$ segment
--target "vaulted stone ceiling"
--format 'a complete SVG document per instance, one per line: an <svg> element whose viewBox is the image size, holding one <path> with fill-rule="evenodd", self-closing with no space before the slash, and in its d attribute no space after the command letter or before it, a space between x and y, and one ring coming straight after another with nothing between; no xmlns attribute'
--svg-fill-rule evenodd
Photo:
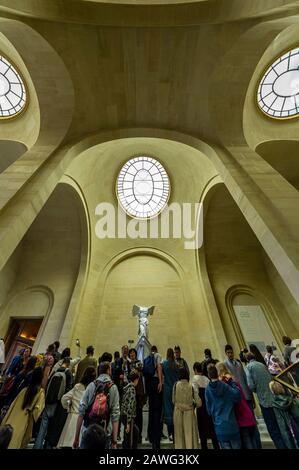
<svg viewBox="0 0 299 470"><path fill-rule="evenodd" d="M254 0L246 1L232 0L170 1L154 0L150 1L136 0L113 1L93 0L70 1L60 0L0 0L0 14L27 23L43 36L60 55L67 67L75 89L75 110L72 123L65 141L75 140L84 135L106 129L129 127L146 127L172 129L191 134L210 141L216 141L224 103L229 109L231 96L235 83L229 84L230 75L240 64L243 50L226 61L226 72L222 72L222 62L231 49L238 44L241 36L248 30L262 21L294 14L299 11L299 2L278 0ZM233 103L235 107L242 107L242 103Z"/></svg>

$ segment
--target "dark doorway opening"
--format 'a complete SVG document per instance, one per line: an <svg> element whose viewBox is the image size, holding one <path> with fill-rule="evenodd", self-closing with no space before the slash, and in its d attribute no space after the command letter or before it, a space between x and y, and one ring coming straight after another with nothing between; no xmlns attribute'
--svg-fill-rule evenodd
<svg viewBox="0 0 299 470"><path fill-rule="evenodd" d="M18 354L21 349L28 347L32 348L37 337L43 318L11 318L9 327L5 338L4 338L6 357L5 366L4 364L3 370L6 370L9 366L14 356Z"/></svg>

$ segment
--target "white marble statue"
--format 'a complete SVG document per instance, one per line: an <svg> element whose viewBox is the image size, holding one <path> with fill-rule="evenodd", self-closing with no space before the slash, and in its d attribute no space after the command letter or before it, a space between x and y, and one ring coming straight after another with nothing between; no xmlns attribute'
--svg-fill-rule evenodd
<svg viewBox="0 0 299 470"><path fill-rule="evenodd" d="M148 325L149 323L148 316L153 314L155 306L147 307L146 307L134 305L132 310L133 316L138 316L139 320L139 326L138 337L141 338L143 337L148 338L149 330Z"/></svg>

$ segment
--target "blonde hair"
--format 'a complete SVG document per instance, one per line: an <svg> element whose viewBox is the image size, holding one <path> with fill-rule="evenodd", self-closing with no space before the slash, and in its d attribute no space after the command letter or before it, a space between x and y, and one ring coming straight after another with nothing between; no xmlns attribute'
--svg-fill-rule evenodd
<svg viewBox="0 0 299 470"><path fill-rule="evenodd" d="M285 394L285 390L281 383L274 381L272 381L269 383L269 387L271 391L274 395L283 395Z"/></svg>
<svg viewBox="0 0 299 470"><path fill-rule="evenodd" d="M228 374L230 373L225 363L223 362L218 362L216 365L216 366L219 376L225 376L223 375Z"/></svg>

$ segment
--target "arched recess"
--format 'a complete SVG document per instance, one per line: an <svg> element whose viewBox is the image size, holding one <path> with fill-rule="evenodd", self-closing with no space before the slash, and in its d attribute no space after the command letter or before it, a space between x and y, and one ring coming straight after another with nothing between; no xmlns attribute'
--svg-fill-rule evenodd
<svg viewBox="0 0 299 470"><path fill-rule="evenodd" d="M25 111L18 116L1 123L0 130L0 140L16 140L23 143L29 150L0 175L0 210L22 187L28 181L41 165L58 146L66 135L71 122L74 104L74 95L73 86L68 72L60 57L48 42L31 27L19 21L4 18L0 18L0 50L18 67L24 78L28 88L28 105Z"/></svg>
<svg viewBox="0 0 299 470"><path fill-rule="evenodd" d="M236 338L240 347L247 347L251 343L256 344L262 352L266 352L265 347L267 344L274 345L282 351L283 349L282 337L285 332L281 324L279 317L276 313L271 304L261 291L244 285L234 285L226 293L225 301L227 309ZM258 344L258 342L265 344L263 346Z"/></svg>
<svg viewBox="0 0 299 470"><path fill-rule="evenodd" d="M39 351L40 342L45 330L54 302L54 292L46 286L36 285L37 286L32 286L18 292L14 293L7 303L3 313L3 315L10 319L21 318L42 319L42 323L34 344L33 353Z"/></svg>
<svg viewBox="0 0 299 470"><path fill-rule="evenodd" d="M60 338L66 319L75 314L71 300L74 295L79 298L83 283L88 257L88 232L85 212L80 198L77 191L68 184L60 183L56 188L23 238L21 242L0 273L0 335L6 335L12 313L8 307L9 303L16 295L37 284L41 284L54 293L53 303L50 314L44 321L37 346L39 352L43 352L49 343ZM29 306L27 318L36 316L37 312L30 311Z"/></svg>
<svg viewBox="0 0 299 470"><path fill-rule="evenodd" d="M27 151L27 147L23 144L19 142L11 140L0 140L0 174L4 171Z"/></svg>
<svg viewBox="0 0 299 470"><path fill-rule="evenodd" d="M149 338L151 343L157 345L164 356L168 347L177 343L181 346L185 356L193 360L193 353L188 334L188 311L186 303L184 282L181 275L183 271L172 258L158 250L143 248L123 253L109 263L103 274L105 279L98 321L97 333L95 339L95 343L101 350L110 349L112 342L116 348L132 339L136 344L138 332L138 320L131 314L133 305L155 305L156 309L149 322ZM95 328L91 324L90 328Z"/></svg>
<svg viewBox="0 0 299 470"><path fill-rule="evenodd" d="M208 207L204 222L204 250L206 267L209 280L227 340L237 348L244 345L240 335L236 334L236 329L227 304L227 293L232 286L239 285L249 286L258 299L264 298L268 301L266 310L272 317L272 325L278 317L281 325L278 335L286 331L290 336L294 335L294 331L299 330L299 308L293 305L289 310L289 299L282 290L277 289L273 273L268 266L269 260L261 245L238 207L224 185L220 183L213 191ZM261 305L266 305L265 301L260 301Z"/></svg>
<svg viewBox="0 0 299 470"><path fill-rule="evenodd" d="M256 152L260 155L293 186L299 191L299 139L297 140L275 140L262 143L256 148ZM297 126L299 125L298 121Z"/></svg>

